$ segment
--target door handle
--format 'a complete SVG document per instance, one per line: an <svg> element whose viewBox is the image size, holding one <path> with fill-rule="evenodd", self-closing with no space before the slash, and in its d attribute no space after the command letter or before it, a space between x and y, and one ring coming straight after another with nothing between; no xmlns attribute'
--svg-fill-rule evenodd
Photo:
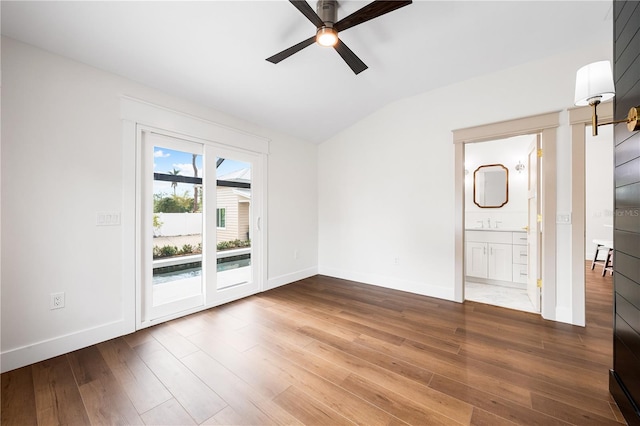
<svg viewBox="0 0 640 426"><path fill-rule="evenodd" d="M258 231L261 231L261 217L258 217L256 221L256 227Z"/></svg>
<svg viewBox="0 0 640 426"><path fill-rule="evenodd" d="M528 233L529 229L529 226L526 226L522 228L522 229L527 231Z"/></svg>

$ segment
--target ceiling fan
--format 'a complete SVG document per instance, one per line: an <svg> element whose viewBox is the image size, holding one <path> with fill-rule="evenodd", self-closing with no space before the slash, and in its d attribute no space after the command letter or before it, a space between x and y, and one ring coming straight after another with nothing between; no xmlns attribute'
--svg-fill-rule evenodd
<svg viewBox="0 0 640 426"><path fill-rule="evenodd" d="M377 0L370 3L348 16L337 21L337 9L338 5L336 0L318 0L317 5L317 14L305 0L289 0L306 18L316 26L317 30L315 35L266 59L268 61L276 64L294 54L316 42L322 46L333 47L356 75L368 68L338 37L338 33L412 3L412 1L393 0L389 1Z"/></svg>

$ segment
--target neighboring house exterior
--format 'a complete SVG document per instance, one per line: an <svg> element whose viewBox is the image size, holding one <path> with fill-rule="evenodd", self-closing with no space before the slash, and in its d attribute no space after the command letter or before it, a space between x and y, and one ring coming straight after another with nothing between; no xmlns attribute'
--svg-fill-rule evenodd
<svg viewBox="0 0 640 426"><path fill-rule="evenodd" d="M247 188L241 188L224 185L224 182L247 184L251 183L251 168L244 168L218 177L217 196L217 242L250 239L249 233L251 190Z"/></svg>

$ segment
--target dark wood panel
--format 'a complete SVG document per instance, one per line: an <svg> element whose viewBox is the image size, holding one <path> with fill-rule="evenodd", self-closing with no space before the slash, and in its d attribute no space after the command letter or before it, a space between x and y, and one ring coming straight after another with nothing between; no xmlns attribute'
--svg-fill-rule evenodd
<svg viewBox="0 0 640 426"><path fill-rule="evenodd" d="M637 158L626 163L620 165L616 167L614 171L615 181L615 188L620 187L640 182L640 157Z"/></svg>
<svg viewBox="0 0 640 426"><path fill-rule="evenodd" d="M637 5L635 2L612 2L615 3L620 3L617 5L614 4L614 14L615 18L614 23L614 41L618 39L620 34L627 24Z"/></svg>
<svg viewBox="0 0 640 426"><path fill-rule="evenodd" d="M614 269L622 275L636 282L640 282L640 259L629 255L625 253L615 251L614 256Z"/></svg>
<svg viewBox="0 0 640 426"><path fill-rule="evenodd" d="M640 233L627 232L623 231L616 230L614 233L615 247L616 250L631 255L636 253L640 253Z"/></svg>
<svg viewBox="0 0 640 426"><path fill-rule="evenodd" d="M640 38L637 33L634 35L629 33L633 30L633 25L626 27L623 31L624 41L627 43L623 46L616 43L615 53L614 53L617 59L615 64L619 67L617 73L613 76L616 84L616 97L618 89L617 85L619 78L630 71L630 68L636 59L638 45ZM625 86L623 94L628 92L629 86ZM639 8L636 12L640 11Z"/></svg>
<svg viewBox="0 0 640 426"><path fill-rule="evenodd" d="M639 137L634 137L629 133L629 137L620 142L615 148L615 165L617 166L632 160L640 156L640 135L636 135Z"/></svg>
<svg viewBox="0 0 640 426"><path fill-rule="evenodd" d="M615 84L616 96L620 96L621 100L633 95L631 91L638 82L637 77L640 72L640 59L636 57L628 66L624 72L619 75ZM639 44L635 48L640 47L640 35L634 43ZM626 111L616 111L620 114ZM633 45L628 48L633 49Z"/></svg>
<svg viewBox="0 0 640 426"><path fill-rule="evenodd" d="M628 301L640 309L640 284L631 280L628 278L620 274L616 271L614 272L615 282L615 292L623 297Z"/></svg>
<svg viewBox="0 0 640 426"><path fill-rule="evenodd" d="M617 292L615 302L616 312L616 316L622 319L631 327L638 333L640 330L640 311L637 307L632 304L619 294Z"/></svg>
<svg viewBox="0 0 640 426"><path fill-rule="evenodd" d="M614 350L615 356L613 366L623 385L631 395L640 395L640 370L638 367L638 360L628 347L617 337L614 337Z"/></svg>
<svg viewBox="0 0 640 426"><path fill-rule="evenodd" d="M633 52L627 51L630 45L637 35L637 22L640 22L640 8L638 8L636 3L635 7L626 7L619 16L616 22L614 33L614 56L616 63L620 62L621 58L625 56L636 56Z"/></svg>
<svg viewBox="0 0 640 426"><path fill-rule="evenodd" d="M640 354L640 334L629 325L623 318L618 315L615 322L616 324L615 333L617 338L619 338L630 350L632 354L637 354L636 359Z"/></svg>
<svg viewBox="0 0 640 426"><path fill-rule="evenodd" d="M632 133L628 132L627 125L626 123L620 123L614 125L614 145L616 146L626 141L631 138L640 136L636 133ZM624 111L620 110L614 112L615 118L621 120L627 118L628 111Z"/></svg>
<svg viewBox="0 0 640 426"><path fill-rule="evenodd" d="M615 117L619 120L626 119L631 108L640 106L640 81L627 91L620 91L620 96L616 95L616 102L614 110ZM624 122L624 126L617 127L625 133L629 134L628 128Z"/></svg>
<svg viewBox="0 0 640 426"><path fill-rule="evenodd" d="M622 383L616 371L612 369L609 375L609 388L612 396L624 417L626 423L632 425L636 425L640 424L640 412L636 411L636 407L628 396L628 392Z"/></svg>
<svg viewBox="0 0 640 426"><path fill-rule="evenodd" d="M636 331L640 329L640 319L638 285L640 278L640 250L637 243L637 235L640 228L640 179L640 132L629 133L625 123L614 126L614 138L616 145L616 155L614 176L614 203L615 207L614 232L614 283L617 295L614 310L614 369L610 374L609 389L630 424L640 424L640 413L636 412L640 398L640 361L623 341L636 348ZM640 105L640 7L637 1L614 1L614 61L613 68L616 85L616 96L614 100L614 115L617 120L625 118L629 109Z"/></svg>
<svg viewBox="0 0 640 426"><path fill-rule="evenodd" d="M633 217L637 215L640 216L640 211L636 208L640 206L640 183L629 184L615 189L615 209L622 210L618 212L617 217L625 216L629 216ZM640 228L637 227L630 230L638 232L636 231ZM627 211L621 211L625 208Z"/></svg>
<svg viewBox="0 0 640 426"><path fill-rule="evenodd" d="M616 230L619 230L631 232L637 232L638 229L640 229L640 207L630 206L626 208L616 208L616 214L614 222L614 226ZM635 200L631 199L631 203Z"/></svg>

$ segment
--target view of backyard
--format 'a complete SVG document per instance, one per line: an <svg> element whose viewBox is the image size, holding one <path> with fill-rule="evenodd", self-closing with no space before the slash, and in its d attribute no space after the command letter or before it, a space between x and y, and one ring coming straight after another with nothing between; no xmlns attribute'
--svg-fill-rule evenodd
<svg viewBox="0 0 640 426"><path fill-rule="evenodd" d="M207 252L203 239L203 198L202 159L201 155L164 148L154 147L153 212L153 244L151 248L153 255L153 305L155 306L202 292L202 254ZM249 224L251 197L251 181L250 164L217 158L216 213L216 228L217 288L221 289L251 281L251 242L249 232Z"/></svg>

